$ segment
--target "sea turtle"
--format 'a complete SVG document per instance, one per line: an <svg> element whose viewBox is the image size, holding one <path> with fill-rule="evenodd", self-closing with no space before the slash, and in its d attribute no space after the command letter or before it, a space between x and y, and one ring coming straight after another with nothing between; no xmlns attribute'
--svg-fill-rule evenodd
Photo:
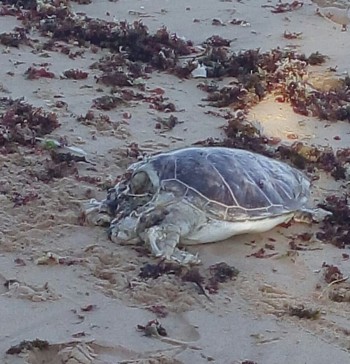
<svg viewBox="0 0 350 364"><path fill-rule="evenodd" d="M216 242L239 234L266 231L293 218L295 214L302 211L309 212L306 208L310 193L310 182L302 172L282 162L249 151L220 147L189 147L155 155L133 164L128 169L124 179L109 191L107 199L99 203L95 200L91 201L86 213L87 218L94 216L93 212L98 212L98 218L93 221L97 224L108 223L111 241L128 241L137 237L149 244L154 255L183 263L198 263L198 257L177 248L179 243L188 244ZM108 216L115 218L110 221Z"/></svg>

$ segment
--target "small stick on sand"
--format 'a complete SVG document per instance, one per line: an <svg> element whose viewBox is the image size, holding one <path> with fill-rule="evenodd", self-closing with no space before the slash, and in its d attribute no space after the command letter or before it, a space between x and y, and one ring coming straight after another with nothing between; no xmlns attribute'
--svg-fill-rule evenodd
<svg viewBox="0 0 350 364"><path fill-rule="evenodd" d="M321 293L318 298L319 299L321 299L324 295L327 290L333 285L339 283L344 282L349 279L349 276L346 276L346 277L336 280L333 281L326 286Z"/></svg>

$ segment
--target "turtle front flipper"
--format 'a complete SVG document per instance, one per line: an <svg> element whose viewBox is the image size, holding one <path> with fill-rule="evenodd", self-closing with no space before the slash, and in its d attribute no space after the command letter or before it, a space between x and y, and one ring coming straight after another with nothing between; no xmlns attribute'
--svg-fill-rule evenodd
<svg viewBox="0 0 350 364"><path fill-rule="evenodd" d="M154 206L144 211L141 215L138 221L137 232L138 236L149 245L152 252L156 257L161 257L170 261L175 261L181 264L198 264L200 261L197 256L177 248L182 238L187 236L195 227L199 220L198 214L202 215L191 206L182 202L170 201L164 195L154 202ZM162 202L164 197L167 203Z"/></svg>
<svg viewBox="0 0 350 364"><path fill-rule="evenodd" d="M163 224L165 225L154 226L147 229L143 232L143 240L148 243L150 247L153 254L157 257L161 257L165 259L170 261L174 261L181 264L199 264L200 262L198 255L194 255L186 251L181 250L177 248L180 241L181 233L181 227L171 224Z"/></svg>

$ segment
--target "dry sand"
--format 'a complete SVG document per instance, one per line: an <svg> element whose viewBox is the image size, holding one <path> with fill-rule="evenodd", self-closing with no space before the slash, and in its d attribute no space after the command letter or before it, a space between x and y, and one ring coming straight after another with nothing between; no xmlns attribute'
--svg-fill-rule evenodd
<svg viewBox="0 0 350 364"><path fill-rule="evenodd" d="M9 364L22 363L40 364L83 363L238 363L248 360L261 364L300 364L345 363L349 361L350 339L349 303L336 303L330 300L323 277L322 262L337 265L347 277L350 273L349 261L343 261L341 249L312 240L309 250L290 255L288 244L292 235L313 230L309 226L296 224L287 229L280 227L270 232L254 236L240 236L221 243L190 247L191 252L199 252L205 270L211 264L224 261L241 271L236 280L223 284L217 295L211 295L211 301L199 294L195 286L170 276L144 282L138 278L140 267L154 259L138 255L132 247L114 245L108 239L104 228L79 226L78 219L81 203L89 197L104 198L105 192L84 182L79 183L72 177L58 179L48 184L28 181L28 173L40 167L41 156L26 153L22 148L12 155L0 155L1 176L0 251L0 362ZM130 143L137 142L142 150L152 152L190 145L199 140L222 137L224 120L203 112L217 109L201 106L204 93L197 88L198 79L182 80L164 73L154 72L146 83L147 88L161 87L180 112L174 114L183 122L170 131L162 133L155 129L157 112L140 103L106 112L116 124L98 128L77 123L76 116L88 112L93 98L98 96L94 76L100 73L87 68L102 55L85 52L84 57L73 60L58 52L49 52L49 58L42 58L23 45L19 49L0 46L0 53L2 96L23 97L30 103L57 113L62 126L52 133L52 137L66 136L71 144L83 148L96 165L78 164L80 176L99 176L102 181L110 181L123 171L129 160L125 158L125 150ZM339 75L349 71L348 48L350 32L340 32L340 26L315 15L316 4L306 1L300 10L282 14L274 14L260 5L271 4L263 0L230 1L206 0L169 1L123 0L116 1L94 0L88 5L72 5L75 10L101 19L136 20L140 15L130 15L129 10L140 12L144 23L153 31L164 25L177 34L199 44L214 33L233 40L230 47L235 51L259 47L263 50L291 45L308 54L317 51L330 56L326 65L310 71L323 78L328 66L336 67ZM307 142L336 148L350 145L349 122L328 123L294 114L288 105L275 103L273 98L267 98L251 111L249 119L259 121L267 135L277 136L288 142L288 134L294 133ZM31 64L49 62L51 71L58 75L70 67L89 70L89 79L81 81L54 79L25 80L23 74ZM146 308L154 305L164 305L169 314L160 320L171 338L185 342L182 346L143 336L135 327L157 317ZM36 350L16 355L6 355L5 351L22 340L45 339L51 344L48 350ZM288 308L292 304L321 310L320 318L315 321L288 316ZM35 261L49 252L81 261L75 265L38 265ZM347 188L325 177L314 186L315 202L331 191ZM9 197L13 191L24 193L37 192L41 198L15 209ZM246 256L273 240L278 254L268 260ZM0 32L9 31L19 24L12 16L0 17ZM285 30L304 33L301 40L287 40L282 37ZM245 20L251 25L246 27L227 24L232 17ZM57 94L68 104L67 110L54 108ZM19 280L8 290L3 284L9 279ZM212 26L212 18L221 19L226 26ZM123 120L123 112L131 113L131 119ZM341 135L341 141L333 140L336 135ZM91 311L81 310L91 304Z"/></svg>

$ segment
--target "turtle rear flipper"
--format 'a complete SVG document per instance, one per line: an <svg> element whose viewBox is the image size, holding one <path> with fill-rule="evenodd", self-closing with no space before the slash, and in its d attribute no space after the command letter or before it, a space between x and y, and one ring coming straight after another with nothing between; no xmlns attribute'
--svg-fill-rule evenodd
<svg viewBox="0 0 350 364"><path fill-rule="evenodd" d="M328 216L333 214L329 211L325 210L321 208L318 208L314 209L303 209L299 211L296 212L294 216L294 220L297 222L306 223L311 223L313 222L320 223Z"/></svg>

